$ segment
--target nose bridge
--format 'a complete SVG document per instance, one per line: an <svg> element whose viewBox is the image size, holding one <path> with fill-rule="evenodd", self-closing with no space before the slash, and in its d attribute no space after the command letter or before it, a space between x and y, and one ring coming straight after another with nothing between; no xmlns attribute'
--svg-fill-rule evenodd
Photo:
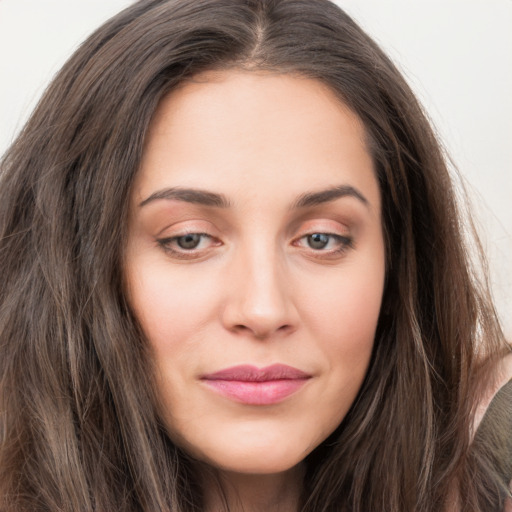
<svg viewBox="0 0 512 512"><path fill-rule="evenodd" d="M266 310L271 311L276 311L284 305L283 272L282 263L275 247L268 243L245 252L244 258L247 274L247 278L245 296L248 309L260 310L262 313Z"/></svg>
<svg viewBox="0 0 512 512"><path fill-rule="evenodd" d="M290 330L295 322L293 313L294 309L288 281L286 277L286 266L277 244L269 237L265 237L260 234L240 246L236 255L236 270L233 276L232 285L232 292L230 302L227 306L227 326L231 329L249 331L258 337L265 337L279 330Z"/></svg>

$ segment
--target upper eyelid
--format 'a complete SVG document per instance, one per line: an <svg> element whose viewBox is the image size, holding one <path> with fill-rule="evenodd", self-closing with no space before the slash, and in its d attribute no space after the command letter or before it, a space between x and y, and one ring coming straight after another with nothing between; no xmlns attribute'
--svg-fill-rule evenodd
<svg viewBox="0 0 512 512"><path fill-rule="evenodd" d="M348 235L345 235L334 233L323 231L312 231L314 232L307 233L298 237L295 238L295 241L298 241L313 235L316 234L321 234L329 236L336 239L341 240L345 242L352 242L354 238Z"/></svg>
<svg viewBox="0 0 512 512"><path fill-rule="evenodd" d="M357 225L350 219L327 216L305 218L301 215L298 219L288 219L286 228L284 229L283 236L292 240L315 233L319 233L330 234L335 236L350 237L354 235L354 229L358 231ZM236 237L238 232L241 228L231 224L223 223L218 227L211 219L198 217L189 219L181 219L160 229L155 234L155 238L162 239L168 239L175 238L189 234L201 234L220 239Z"/></svg>
<svg viewBox="0 0 512 512"><path fill-rule="evenodd" d="M178 234L174 234L169 236L162 236L157 238L158 243L159 242L170 242L189 235L199 235L203 237L206 237L210 239L214 239L216 238L212 235L208 233L197 231L186 231L188 232L183 232Z"/></svg>
<svg viewBox="0 0 512 512"><path fill-rule="evenodd" d="M320 223L315 222L310 225L306 225L306 227L295 230L294 238L297 239L306 236L318 233L341 237L347 237L351 236L353 230L347 226L336 222L336 226L331 225L327 225Z"/></svg>
<svg viewBox="0 0 512 512"><path fill-rule="evenodd" d="M211 233L218 230L212 228L211 222L203 220L194 219L193 221L187 220L180 221L166 226L159 230L155 235L156 238L170 238L182 236L189 234L206 234L210 236L215 236ZM167 232L171 233L168 235L164 234ZM191 221L195 224L190 225Z"/></svg>
<svg viewBox="0 0 512 512"><path fill-rule="evenodd" d="M353 237L346 234L342 234L319 230L314 230L302 234L293 238L292 243L306 238L315 234L321 234L326 235L332 238L340 240L346 242L352 242ZM174 235L161 237L156 240L160 243L164 242L169 243L178 239L184 237L188 235L198 235L202 237L206 237L212 241L218 240L218 238L208 233L196 231L188 231Z"/></svg>
<svg viewBox="0 0 512 512"><path fill-rule="evenodd" d="M336 230L331 227L321 226L295 230L295 235L289 237L296 240L311 235L319 233L344 238L350 238L350 230L348 228ZM155 238L159 240L170 240L193 234L203 235L212 238L221 238L218 234L214 234L215 229L208 230L195 227L179 229L168 235L163 234L170 227L166 227L157 234Z"/></svg>

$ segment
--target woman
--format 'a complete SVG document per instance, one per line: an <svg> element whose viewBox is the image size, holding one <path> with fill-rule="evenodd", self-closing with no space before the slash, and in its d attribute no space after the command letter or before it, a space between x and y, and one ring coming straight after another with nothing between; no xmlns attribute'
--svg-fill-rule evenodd
<svg viewBox="0 0 512 512"><path fill-rule="evenodd" d="M390 511L503 510L511 471L502 447L510 442L506 417L496 419L494 399L508 403L509 353L483 282L472 271L450 180L439 146L414 96L392 64L350 18L329 2L304 0L155 0L136 3L103 26L78 50L57 77L2 163L0 223L3 284L1 290L2 389L1 510L304 510Z"/></svg>

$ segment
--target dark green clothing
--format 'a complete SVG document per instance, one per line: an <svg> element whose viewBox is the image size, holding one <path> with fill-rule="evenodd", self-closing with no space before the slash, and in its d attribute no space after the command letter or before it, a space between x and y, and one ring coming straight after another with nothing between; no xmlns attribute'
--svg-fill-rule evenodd
<svg viewBox="0 0 512 512"><path fill-rule="evenodd" d="M487 512L503 512L506 498L511 496L510 487L512 480L512 379L497 392L497 393L491 402L477 430L473 444L472 449L480 467L484 470L482 474L489 475L487 482L482 482L489 491L489 496L494 497L486 500L483 510Z"/></svg>

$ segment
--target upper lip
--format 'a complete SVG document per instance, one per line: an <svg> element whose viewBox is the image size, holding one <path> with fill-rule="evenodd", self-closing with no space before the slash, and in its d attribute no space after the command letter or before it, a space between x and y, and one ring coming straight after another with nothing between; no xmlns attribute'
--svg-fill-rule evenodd
<svg viewBox="0 0 512 512"><path fill-rule="evenodd" d="M256 382L262 382L280 380L289 380L306 379L311 377L311 375L299 369L283 364L276 364L261 368L250 365L240 365L223 369L213 373L207 374L202 377L203 380L218 380L233 381Z"/></svg>

